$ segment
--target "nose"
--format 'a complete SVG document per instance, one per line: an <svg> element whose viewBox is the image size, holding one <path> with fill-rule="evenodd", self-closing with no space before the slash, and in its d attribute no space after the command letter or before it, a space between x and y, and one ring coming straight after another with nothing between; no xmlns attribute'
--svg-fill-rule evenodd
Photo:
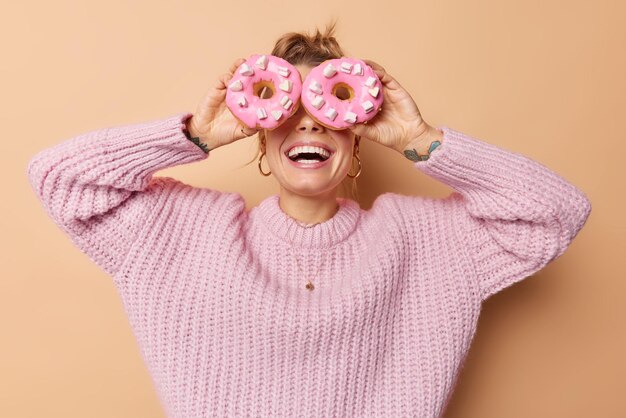
<svg viewBox="0 0 626 418"><path fill-rule="evenodd" d="M301 106L297 113L302 112L296 126L296 130L302 133L322 133L325 131L325 127L317 122L306 112L302 106Z"/></svg>

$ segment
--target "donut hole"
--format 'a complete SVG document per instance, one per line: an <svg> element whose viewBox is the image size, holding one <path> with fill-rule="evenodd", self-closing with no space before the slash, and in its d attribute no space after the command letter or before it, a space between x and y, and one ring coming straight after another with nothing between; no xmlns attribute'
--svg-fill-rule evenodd
<svg viewBox="0 0 626 418"><path fill-rule="evenodd" d="M261 99L268 99L272 97L275 93L274 85L271 81L263 80L254 84L253 89L253 94Z"/></svg>
<svg viewBox="0 0 626 418"><path fill-rule="evenodd" d="M354 90L348 84L340 82L335 85L332 90L332 94L340 100L346 100L351 101L354 97Z"/></svg>

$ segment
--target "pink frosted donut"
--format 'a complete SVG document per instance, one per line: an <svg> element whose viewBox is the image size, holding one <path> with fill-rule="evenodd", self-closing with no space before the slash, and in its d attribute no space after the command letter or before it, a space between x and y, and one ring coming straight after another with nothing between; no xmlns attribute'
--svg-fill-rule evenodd
<svg viewBox="0 0 626 418"><path fill-rule="evenodd" d="M296 112L299 106L302 84L300 73L296 68L284 59L271 55L264 55L254 54L240 65L229 82L226 95L226 104L235 117L248 127L258 129L273 129L280 125ZM271 97L267 98L260 97L264 88L269 88L265 92L271 92Z"/></svg>
<svg viewBox="0 0 626 418"><path fill-rule="evenodd" d="M306 111L315 119L323 125L335 130L347 128L358 123L366 122L375 116L381 108L383 101L382 83L371 67L361 60L344 57L327 60L310 71L303 83L301 101Z"/></svg>

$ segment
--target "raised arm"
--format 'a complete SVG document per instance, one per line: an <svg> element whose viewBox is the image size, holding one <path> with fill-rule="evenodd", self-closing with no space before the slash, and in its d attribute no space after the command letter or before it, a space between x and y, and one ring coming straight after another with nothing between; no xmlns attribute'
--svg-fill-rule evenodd
<svg viewBox="0 0 626 418"><path fill-rule="evenodd" d="M454 188L455 192L445 199L437 199L437 217L441 216L441 229L453 243L447 242L447 250L456 249L473 268L483 300L504 288L536 272L563 253L585 223L591 211L591 203L584 193L553 171L526 156L506 150L444 126L436 129L424 121L415 102L407 91L380 64L366 60L383 82L385 98L382 110L371 123L356 125L351 128L355 134L364 136L397 151L414 163L416 168ZM394 199L401 214L412 224L427 228L423 219L425 207L423 198L398 195L388 195L381 200ZM412 232L424 233L424 229L417 229Z"/></svg>
<svg viewBox="0 0 626 418"><path fill-rule="evenodd" d="M244 127L227 109L225 103L227 83L235 70L244 60L238 57L227 72L222 74L200 100L195 113L181 113L163 120L156 120L145 123L110 128L83 134L40 152L29 161L27 173L33 189L52 219L71 237L75 244L111 275L115 275L136 239L151 211L156 211L165 198L162 191L174 189L166 185L178 182L173 179L152 177L156 171L173 166L206 159L210 151L249 136L257 132ZM225 194L207 189L212 206L219 207L214 200L220 198ZM243 199L239 199L238 206L243 208ZM230 205L233 199L222 202Z"/></svg>
<svg viewBox="0 0 626 418"><path fill-rule="evenodd" d="M82 134L38 153L28 162L27 175L33 189L47 212L59 227L67 233L75 244L109 274L114 275L144 224L147 215L154 208L163 184L167 179L152 177L156 171L169 167L206 159L208 154L203 148L189 140L184 131L191 113L181 113L163 120L157 120L139 124L109 128Z"/></svg>
<svg viewBox="0 0 626 418"><path fill-rule="evenodd" d="M443 210L441 216L449 217L455 227L458 242L462 243L461 250L474 266L483 300L506 287L538 271L564 252L583 226L591 212L591 202L581 190L547 167L523 155L509 151L444 126L439 128L444 137L426 158L414 159L409 151L403 154L413 160L416 168L454 188L455 192L441 202ZM425 156L430 144L436 143L438 138L434 136L406 149L417 149L416 155Z"/></svg>

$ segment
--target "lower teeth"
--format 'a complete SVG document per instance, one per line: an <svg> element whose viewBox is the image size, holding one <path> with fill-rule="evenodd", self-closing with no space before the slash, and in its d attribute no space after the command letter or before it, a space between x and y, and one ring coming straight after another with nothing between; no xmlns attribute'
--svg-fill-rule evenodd
<svg viewBox="0 0 626 418"><path fill-rule="evenodd" d="M298 160L296 161L300 163L305 163L307 164L312 163L316 163L321 161L315 160Z"/></svg>

